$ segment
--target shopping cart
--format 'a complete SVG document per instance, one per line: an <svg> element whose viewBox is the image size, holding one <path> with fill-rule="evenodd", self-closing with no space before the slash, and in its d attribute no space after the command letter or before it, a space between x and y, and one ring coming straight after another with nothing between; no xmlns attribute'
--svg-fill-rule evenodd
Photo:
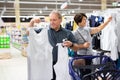
<svg viewBox="0 0 120 80"><path fill-rule="evenodd" d="M93 72L82 77L82 80L90 80L89 78L90 76L91 80L120 80L120 70L113 69L109 70L111 69L108 70L108 69L104 70L101 70Z"/></svg>
<svg viewBox="0 0 120 80"><path fill-rule="evenodd" d="M95 56L88 55L86 56L75 57L70 59L69 62L69 72L71 76L72 80L118 80L119 77L119 80L120 80L120 72L118 69L117 71L116 65L113 60L109 57L102 54L101 55ZM91 59L89 60L97 59L95 60L99 59L99 60L98 64L91 63L90 65L81 65L76 67L75 65L74 67L74 61L79 59ZM81 71L80 71L81 69L85 70L86 69L90 69L91 71L90 73L85 75L81 75ZM109 76L108 74L109 72ZM99 79L100 78L102 79Z"/></svg>

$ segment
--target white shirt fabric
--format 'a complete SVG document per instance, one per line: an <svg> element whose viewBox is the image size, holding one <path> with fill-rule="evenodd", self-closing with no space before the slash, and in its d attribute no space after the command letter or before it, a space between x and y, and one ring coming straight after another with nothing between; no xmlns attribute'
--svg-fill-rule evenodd
<svg viewBox="0 0 120 80"><path fill-rule="evenodd" d="M115 23L116 19L115 21L115 15L111 15L113 16L113 18L111 22L102 30L101 41L101 49L111 51L111 52L110 56L112 60L117 60L118 58L118 52L117 48L118 44L118 37L116 35L115 31L116 21ZM105 19L107 19L109 15L110 15L112 14L104 14L106 15Z"/></svg>
<svg viewBox="0 0 120 80"><path fill-rule="evenodd" d="M118 12L116 15L116 23L117 21L115 28L115 32L117 36L118 40L118 52L120 52L120 14Z"/></svg>
<svg viewBox="0 0 120 80"><path fill-rule="evenodd" d="M69 62L68 51L67 47L63 47L62 44L63 43L59 43L57 44L58 48L58 60L56 64L54 66L55 72L57 76L56 75L56 80L71 80L71 78L69 74L69 70L68 63Z"/></svg>
<svg viewBox="0 0 120 80"><path fill-rule="evenodd" d="M47 34L48 29L46 29L46 28L42 30L39 34L36 34L36 33L33 28L31 30L30 28L29 38L28 53L27 51L28 55L28 80L51 80L53 76L52 73L53 75L52 64L52 48L53 48L50 44L48 40L48 32Z"/></svg>

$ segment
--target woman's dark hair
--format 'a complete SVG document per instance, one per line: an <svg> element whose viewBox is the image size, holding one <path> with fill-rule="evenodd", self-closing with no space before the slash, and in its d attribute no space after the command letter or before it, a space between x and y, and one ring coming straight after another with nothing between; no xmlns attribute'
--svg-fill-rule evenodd
<svg viewBox="0 0 120 80"><path fill-rule="evenodd" d="M86 13L79 13L74 16L74 20L76 23L77 24L81 22L83 17L87 17L86 18L88 17L84 14Z"/></svg>

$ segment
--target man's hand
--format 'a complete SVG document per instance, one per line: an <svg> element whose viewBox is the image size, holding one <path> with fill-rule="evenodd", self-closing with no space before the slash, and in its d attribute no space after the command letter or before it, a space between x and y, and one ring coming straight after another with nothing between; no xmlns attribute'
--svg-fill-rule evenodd
<svg viewBox="0 0 120 80"><path fill-rule="evenodd" d="M67 40L68 41L64 41L63 44L63 46L68 47L70 47L73 43L72 42Z"/></svg>
<svg viewBox="0 0 120 80"><path fill-rule="evenodd" d="M29 22L29 27L33 27L35 23L40 23L41 22L39 17L37 18L35 18L31 19L30 24Z"/></svg>

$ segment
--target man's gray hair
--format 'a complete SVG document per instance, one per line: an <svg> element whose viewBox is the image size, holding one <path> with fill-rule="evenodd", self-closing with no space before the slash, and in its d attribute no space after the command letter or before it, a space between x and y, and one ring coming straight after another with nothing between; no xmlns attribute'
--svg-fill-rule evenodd
<svg viewBox="0 0 120 80"><path fill-rule="evenodd" d="M62 16L59 11L55 10L54 10L48 15L55 14L57 15L59 19L62 19Z"/></svg>

